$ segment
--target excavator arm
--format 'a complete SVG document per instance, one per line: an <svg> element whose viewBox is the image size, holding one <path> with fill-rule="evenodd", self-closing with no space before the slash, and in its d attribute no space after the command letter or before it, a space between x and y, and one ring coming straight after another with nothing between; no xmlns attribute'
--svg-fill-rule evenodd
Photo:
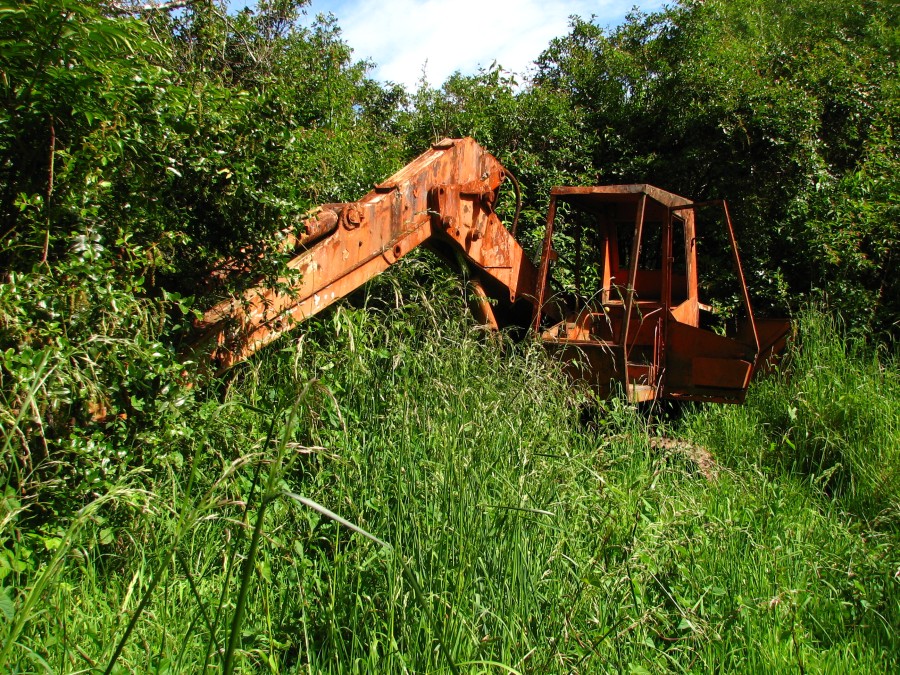
<svg viewBox="0 0 900 675"><path fill-rule="evenodd" d="M382 183L357 202L323 205L305 222L299 233L290 235L285 243L295 254L288 264L299 280L283 292L269 286L250 288L242 296L220 303L207 311L197 325L201 335L194 344L208 351L219 371L231 367L306 319L348 295L419 246L427 246L452 263L455 259L464 261L473 282L480 319L493 326L515 324L525 327L532 321L536 294L537 270L494 211L500 186L507 174L502 165L471 138L443 140Z"/></svg>

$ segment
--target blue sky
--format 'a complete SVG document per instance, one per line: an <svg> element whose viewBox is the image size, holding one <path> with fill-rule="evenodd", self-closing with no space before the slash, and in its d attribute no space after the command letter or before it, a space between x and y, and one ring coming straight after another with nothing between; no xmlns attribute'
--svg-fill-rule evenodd
<svg viewBox="0 0 900 675"><path fill-rule="evenodd" d="M457 69L465 74L472 74L496 61L507 70L523 76L552 38L567 33L569 17L575 14L586 18L595 15L601 26L617 26L635 4L645 11L657 10L665 3L661 0L313 0L307 10L310 18L320 13L333 12L356 59L371 59L377 66L372 74L376 79L396 82L414 90L424 71L430 85L438 86ZM245 4L240 0L232 0L232 5Z"/></svg>

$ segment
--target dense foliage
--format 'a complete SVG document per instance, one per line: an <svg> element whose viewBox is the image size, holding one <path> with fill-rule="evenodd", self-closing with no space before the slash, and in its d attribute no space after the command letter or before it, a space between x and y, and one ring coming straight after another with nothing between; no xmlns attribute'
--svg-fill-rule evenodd
<svg viewBox="0 0 900 675"><path fill-rule="evenodd" d="M2 67L4 91L0 139L3 179L2 211L4 284L0 287L0 349L4 351L3 390L10 410L26 415L22 402L33 395L37 422L27 421L28 434L14 442L29 461L19 468L45 490L49 473L60 480L76 465L80 477L92 483L101 460L114 475L158 454L154 444L170 442L150 431L190 395L173 347L189 322L191 299L183 291L195 292L221 259L241 251L249 270L233 281L246 283L262 273L274 278L285 269L277 255L255 256L314 203L349 199L395 167L398 141L379 129L370 107L384 105L330 22L304 29L295 24L298 8L291 4L262 5L259 12L228 19L216 6L195 5L173 19L166 14L144 21L113 15L109 6L51 1L4 6ZM91 439L84 461L93 468L83 474L80 462L52 462L60 449L81 456L85 439ZM122 452L145 436L152 446ZM39 392L29 392L35 375L44 383Z"/></svg>
<svg viewBox="0 0 900 675"><path fill-rule="evenodd" d="M564 91L598 136L591 150L594 163L602 180L648 180L698 198L725 196L735 204L741 242L751 259L756 293L777 302L818 289L827 291L858 327L896 329L900 291L889 272L898 242L897 203L898 146L893 134L898 122L898 15L886 2L739 2L689 2L668 12L634 20L608 35L589 23L577 21L569 36L556 40L539 60L538 85Z"/></svg>
<svg viewBox="0 0 900 675"><path fill-rule="evenodd" d="M900 284L894 271L900 226L897 12L887 0L686 0L608 31L580 18L539 57L533 78L521 83L498 67L409 93L370 79L331 17L300 21L306 0L268 0L233 16L212 2L186 2L176 11L102 0L0 0L0 619L0 671L196 672L204 669L361 671L458 669L547 672L683 669L888 671L900 667L895 627L900 621L898 380L893 345L900 323ZM688 410L679 425L662 430L685 439L673 446L648 444L648 423L618 401L580 416L585 400L539 349L484 338L464 317L462 290L425 259L412 260L312 325L300 340L276 345L222 380L203 375L178 352L197 309L262 277L272 284L289 274L276 244L313 204L354 199L442 136L473 135L516 174L524 190L521 240L534 251L551 185L646 181L698 198L725 196L732 202L754 294L773 311L797 310L815 297L845 321L807 310L786 373L753 390L745 408ZM233 255L248 269L217 286L209 279ZM735 301L715 274L704 288L726 310ZM712 270L727 253L712 246L702 252Z"/></svg>

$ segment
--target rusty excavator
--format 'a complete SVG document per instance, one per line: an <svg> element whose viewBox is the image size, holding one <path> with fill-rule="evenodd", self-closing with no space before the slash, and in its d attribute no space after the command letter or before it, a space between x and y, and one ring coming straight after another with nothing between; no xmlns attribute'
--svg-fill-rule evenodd
<svg viewBox="0 0 900 675"><path fill-rule="evenodd" d="M217 370L224 371L364 284L420 245L428 248L452 265L465 267L477 319L494 330L509 327L533 333L566 364L567 373L594 386L601 397L620 387L633 402L660 398L742 403L751 380L786 344L788 320L755 318L726 201L699 203L647 184L552 188L539 263L533 263L515 237L522 198L514 177L487 151L470 138L442 140L357 202L322 205L285 242L294 255L289 264L299 280L287 292L261 286L209 309L198 323L199 336L193 349L208 355ZM712 309L698 298L697 214L700 209L716 209L728 240L745 315L744 322L723 334L707 328L703 316ZM508 178L516 189L516 216L508 230L495 212L500 186ZM556 250L562 237L575 259L563 262Z"/></svg>

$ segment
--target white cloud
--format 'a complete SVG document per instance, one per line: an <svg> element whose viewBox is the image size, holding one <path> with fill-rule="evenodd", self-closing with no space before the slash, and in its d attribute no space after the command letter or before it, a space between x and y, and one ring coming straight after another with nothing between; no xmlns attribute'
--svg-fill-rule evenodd
<svg viewBox="0 0 900 675"><path fill-rule="evenodd" d="M470 74L497 61L507 71L524 74L553 38L567 34L569 17L574 14L587 18L595 14L600 25L617 25L635 3L646 11L657 9L663 4L661 0L385 0L313 0L308 10L310 15L331 12L337 17L345 39L358 59L371 58L376 64L374 78L400 83L411 90L415 89L424 68L431 86L439 85L456 70Z"/></svg>

